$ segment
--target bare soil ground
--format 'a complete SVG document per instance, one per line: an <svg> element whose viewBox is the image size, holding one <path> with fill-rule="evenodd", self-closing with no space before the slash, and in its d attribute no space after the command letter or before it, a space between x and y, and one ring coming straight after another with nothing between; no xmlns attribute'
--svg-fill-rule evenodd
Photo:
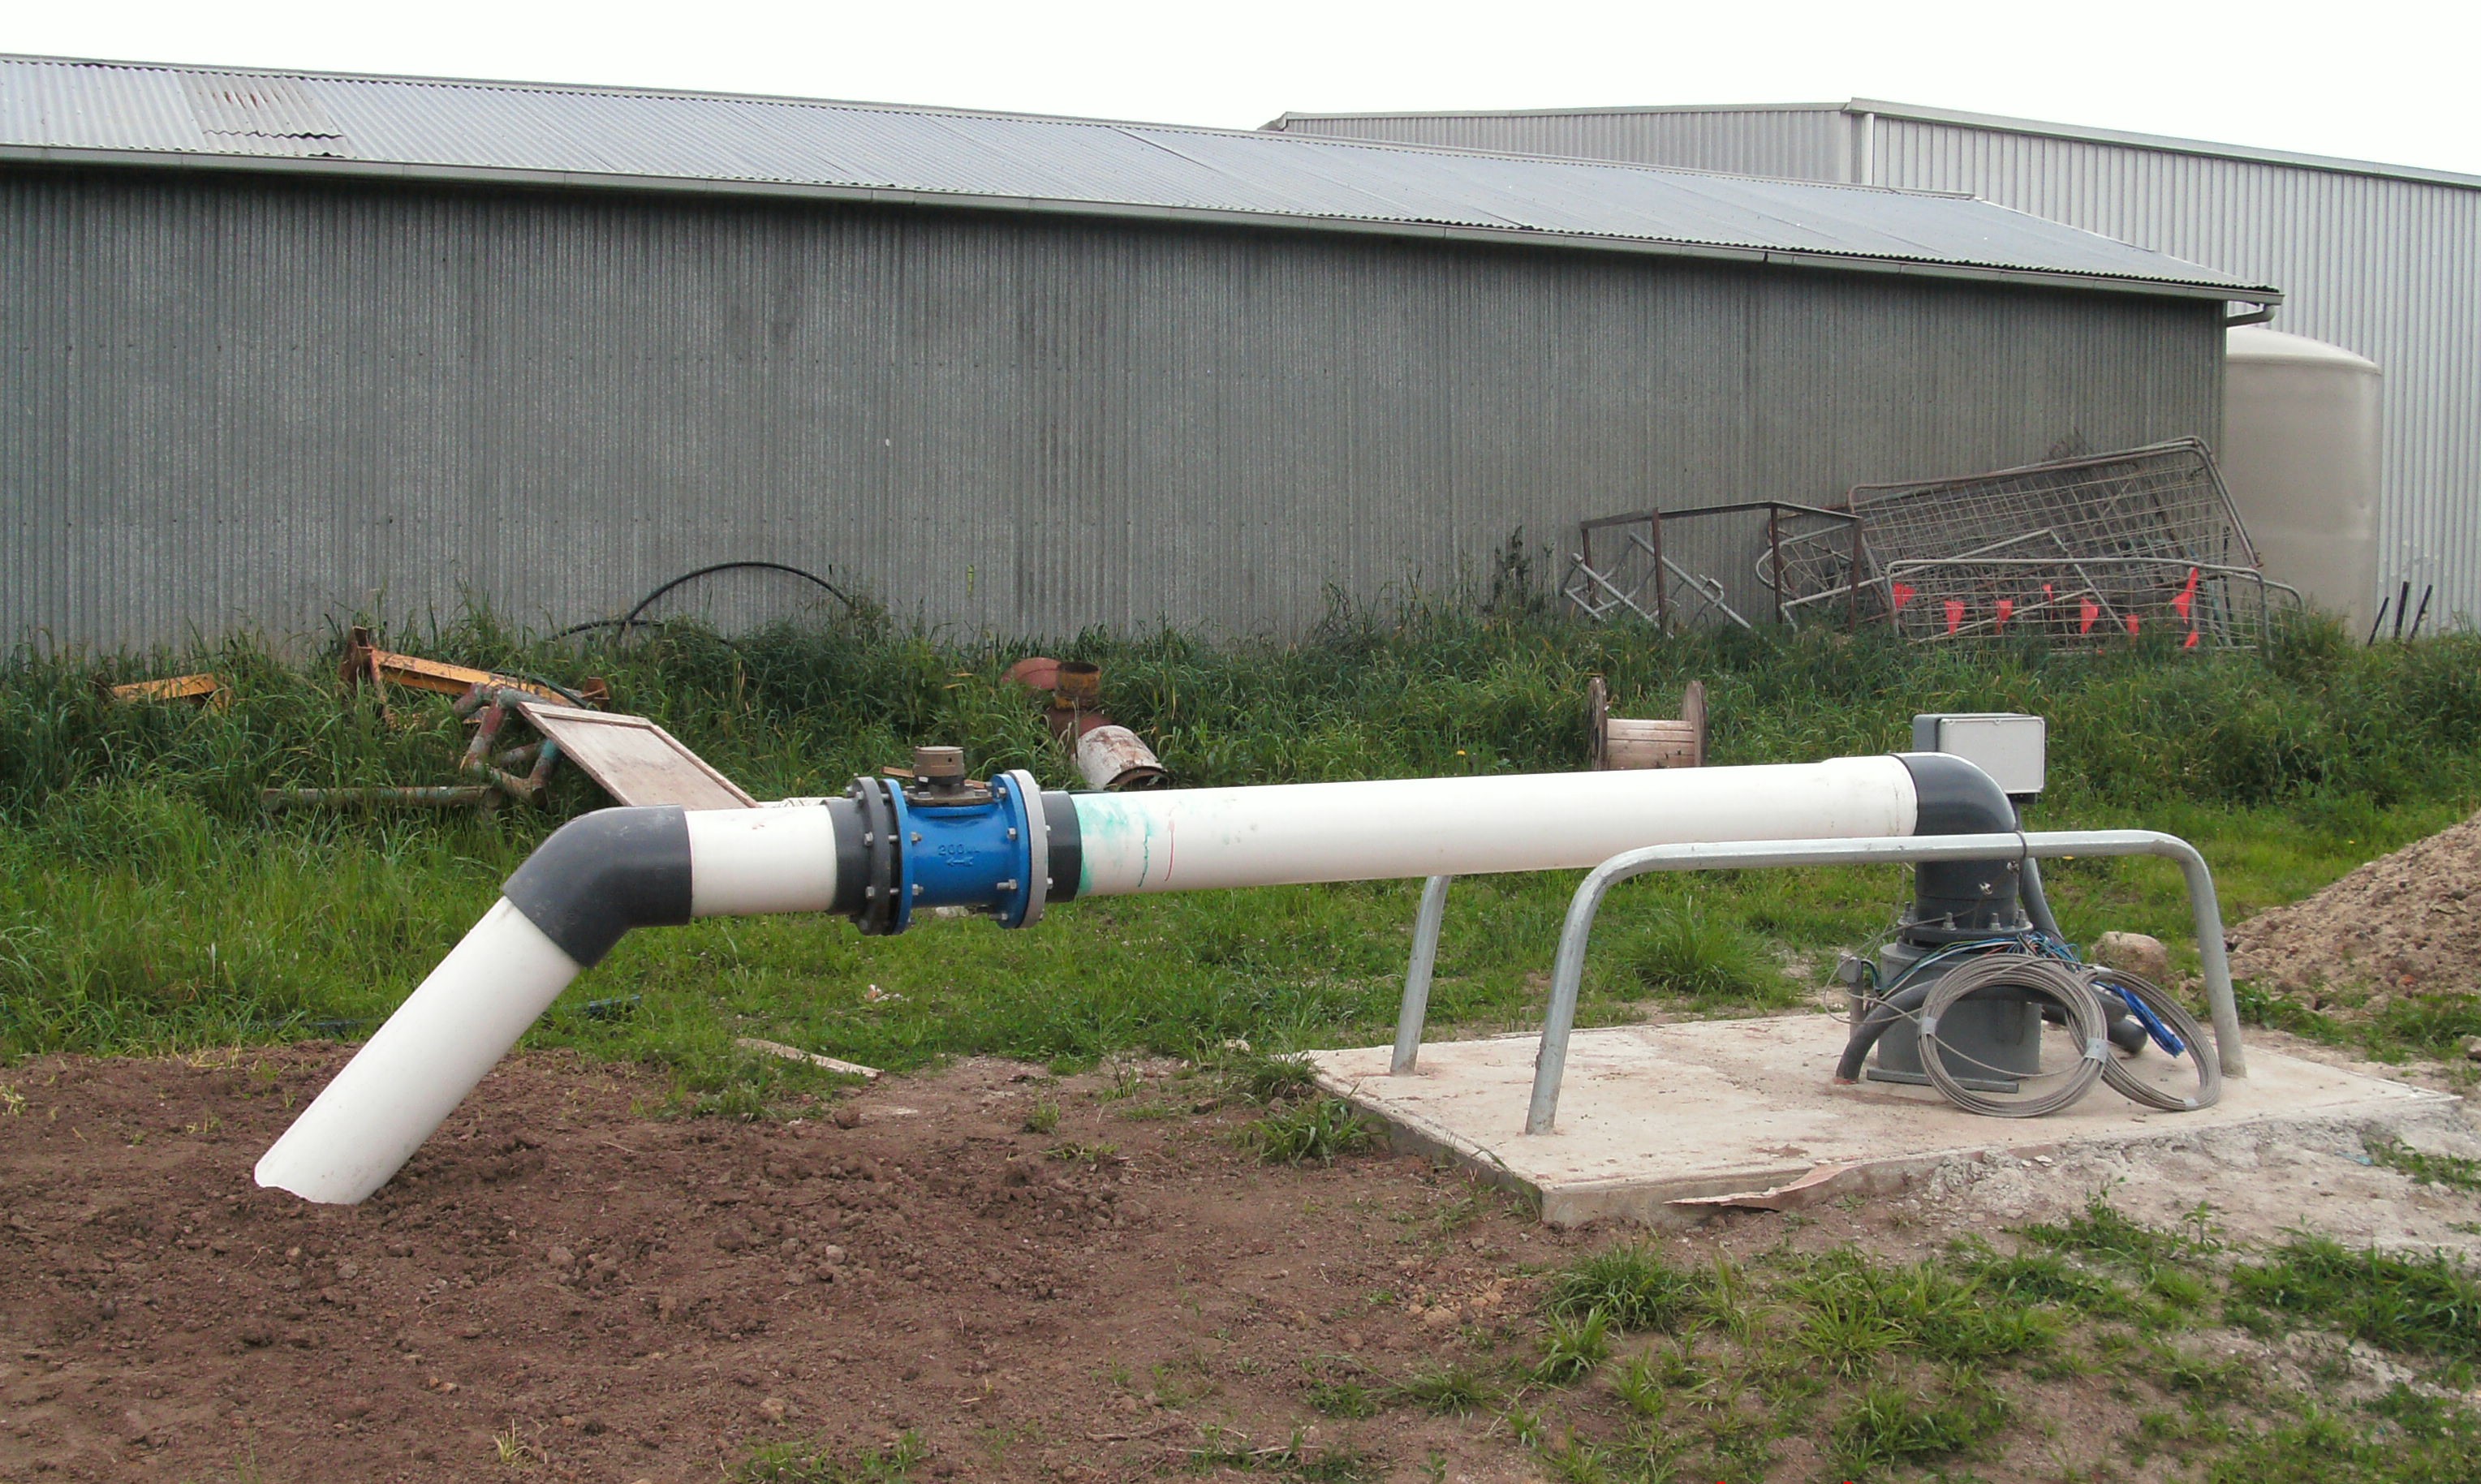
<svg viewBox="0 0 2481 1484"><path fill-rule="evenodd" d="M193 1061L37 1060L5 1073L22 1101L0 1123L0 1478L420 1479L510 1477L509 1467L567 1480L712 1480L768 1440L818 1437L855 1450L917 1431L929 1477L1125 1478L1202 1446L1316 1445L1338 1429L1303 1403L1304 1364L1334 1353L1400 1371L1445 1328L1522 1308L1511 1265L1552 1260L1567 1241L1418 1160L1365 1157L1328 1169L1267 1167L1230 1137L1248 1110L1194 1109L1088 1077L1058 1086L1039 1069L984 1060L871 1090L817 1120L753 1125L644 1117L661 1085L557 1054L506 1063L388 1188L359 1209L318 1208L251 1185L250 1164L346 1054L315 1046ZM1527 1475L1503 1438L1415 1413L1383 1423L1392 1455L1442 1453L1475 1480ZM1047 1099L1063 1107L1056 1133L1025 1133L1029 1111Z"/></svg>
<svg viewBox="0 0 2481 1484"><path fill-rule="evenodd" d="M2313 897L2261 913L2233 930L2233 974L2304 997L2326 987L2369 989L2391 995L2481 994L2481 902L2472 896L2481 882L2481 815L2358 868Z"/></svg>
<svg viewBox="0 0 2481 1484"><path fill-rule="evenodd" d="M319 1208L251 1186L249 1165L346 1053L307 1046L184 1060L35 1060L6 1070L0 1165L0 1479L716 1480L769 1443L816 1440L847 1454L916 1433L927 1478L1096 1480L1224 1472L1200 1454L1297 1460L1339 1449L1388 1478L1534 1479L1542 1468L1487 1411L1457 1419L1400 1405L1357 1421L1320 1415L1311 1390L1321 1379L1398 1380L1423 1367L1529 1344L1543 1270L1614 1236L1542 1230L1519 1206L1416 1159L1365 1155L1325 1168L1267 1166L1234 1136L1255 1108L1213 1105L1213 1083L1165 1064L1058 1080L1032 1067L984 1060L875 1087L801 1121L750 1124L649 1117L659 1083L561 1054L504 1064L392 1185L360 1209ZM1914 1257L1958 1235L2072 1211L2104 1185L2130 1211L2166 1222L2207 1200L2244 1237L2308 1222L2355 1241L2457 1241L2481 1202L2366 1164L2348 1130L2301 1144L2235 1132L2224 1141L2132 1161L2126 1155L1972 1161L1896 1199L1792 1216L1738 1212L1667 1240L1684 1263L1787 1241ZM1978 1469L1991 1481L2056 1475L2039 1451ZM2108 1414L2110 1398L2061 1394L2054 1406ZM1026 1132L1042 1103L1060 1108L1056 1131ZM1797 1442L1775 1477L1808 1477Z"/></svg>

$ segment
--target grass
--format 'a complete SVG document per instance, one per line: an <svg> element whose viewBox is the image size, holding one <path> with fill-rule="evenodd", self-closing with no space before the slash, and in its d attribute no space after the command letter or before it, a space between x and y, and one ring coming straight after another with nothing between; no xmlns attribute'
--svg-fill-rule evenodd
<svg viewBox="0 0 2481 1484"><path fill-rule="evenodd" d="M2376 1060L2397 1062L2416 1056L2446 1062L2449 1076L2468 1075L2464 1045L2469 1037L2481 1035L2481 997L2449 994L2378 1002L2365 985L2329 986L2317 996L2327 1008L2314 1008L2295 998L2271 993L2243 981L2235 984L2235 1000L2246 1023L2270 1027L2332 1045L2350 1048Z"/></svg>
<svg viewBox="0 0 2481 1484"><path fill-rule="evenodd" d="M1549 1318L1542 1340L1542 1354L1532 1369L1533 1379L1554 1386L1572 1385L1590 1377L1609 1356L1612 1327L1608 1315L1600 1310L1592 1310L1573 1318L1554 1314Z"/></svg>
<svg viewBox="0 0 2481 1484"><path fill-rule="evenodd" d="M1326 1356L1301 1363L1306 1379L1306 1400L1321 1416L1349 1420L1364 1419L1377 1416L1386 1406L1390 1396L1384 1385L1373 1382L1369 1367L1346 1356Z"/></svg>
<svg viewBox="0 0 2481 1484"><path fill-rule="evenodd" d="M1461 1418L1485 1410L1497 1400L1497 1391L1481 1373L1464 1365L1453 1363L1434 1366L1416 1371L1397 1386L1397 1394L1402 1400L1437 1415Z"/></svg>
<svg viewBox="0 0 2481 1484"><path fill-rule="evenodd" d="M2238 1263L2232 1272L2231 1295L2235 1316L2269 1330L2301 1318L2327 1324L2367 1342L2406 1354L2440 1357L2466 1363L2481 1362L2481 1279L2443 1254L2410 1255L2348 1249L2329 1238L2304 1236L2285 1244L2260 1263Z"/></svg>
<svg viewBox="0 0 2481 1484"><path fill-rule="evenodd" d="M2091 1194L2084 1211L2063 1223L2029 1225L2023 1234L2031 1244L2134 1276L2148 1292L2184 1309L2201 1304L2208 1291L2200 1274L2202 1264L2224 1247L2212 1229L2209 1213L2200 1208L2178 1229L2155 1228L2130 1219L2112 1207L2102 1192Z"/></svg>
<svg viewBox="0 0 2481 1484"><path fill-rule="evenodd" d="M1342 1156L1373 1147L1378 1136L1371 1125L1345 1101L1324 1096L1281 1106L1248 1126L1247 1135L1267 1162L1294 1164L1311 1163L1327 1164Z"/></svg>
<svg viewBox="0 0 2481 1484"><path fill-rule="evenodd" d="M1813 1261L1783 1283L1783 1291L1807 1311L1796 1342L1819 1365L1845 1376L1872 1375L1878 1356L1910 1352L1938 1363L1970 1364L2021 1357L2048 1348L2058 1336L2055 1318L2036 1304L1983 1285L1973 1275L1933 1261L1893 1267L1870 1263L1846 1249Z"/></svg>
<svg viewBox="0 0 2481 1484"><path fill-rule="evenodd" d="M1272 1055L1244 1049L1234 1052L1218 1052L1214 1063L1227 1088L1236 1096L1260 1104L1275 1104L1314 1093L1317 1084L1315 1068L1307 1061L1296 1057Z"/></svg>
<svg viewBox="0 0 2481 1484"><path fill-rule="evenodd" d="M1840 1470L1859 1476L1924 1460L1942 1459L1968 1451L1993 1436L2007 1422L2013 1409L1985 1384L1970 1383L1922 1392L1886 1384L1872 1385L1855 1398L1834 1423L1830 1436L1830 1456Z"/></svg>
<svg viewBox="0 0 2481 1484"><path fill-rule="evenodd" d="M2209 1464L2203 1484L2466 1484L2481 1475L2481 1425L2469 1412L2431 1410L2435 1404L2416 1398L2416 1405L2385 1404L2365 1410L2335 1410L2310 1403L2299 1419L2279 1422L2242 1440Z"/></svg>
<svg viewBox="0 0 2481 1484"><path fill-rule="evenodd" d="M1590 1255L1562 1270L1552 1283L1547 1308L1553 1318L1573 1319L1598 1313L1623 1332L1671 1330L1701 1311L1702 1290L1693 1278L1667 1263L1648 1246L1640 1243L1622 1243Z"/></svg>
<svg viewBox="0 0 2481 1484"><path fill-rule="evenodd" d="M1098 1141L1067 1141L1048 1148L1045 1152L1048 1158L1059 1161L1098 1165L1117 1159L1120 1154L1115 1143Z"/></svg>
<svg viewBox="0 0 2481 1484"><path fill-rule="evenodd" d="M1554 1480L1977 1479L1987 1468L2009 1476L2296 1484L2444 1484L2481 1478L2481 1420L2468 1395L2479 1279L2444 1258L2357 1251L2305 1237L2259 1253L2233 1250L2202 1211L2167 1228L2135 1220L2098 1195L2072 1219L2020 1230L2015 1255L1974 1238L1915 1263L1882 1261L1851 1248L1804 1253L1786 1241L1744 1262L1691 1273L1669 1267L1646 1245L1623 1242L1581 1254L1543 1276L1539 1328L1489 1342L1521 1390L1493 1399L1475 1369L1423 1371L1397 1388L1399 1398L1452 1397L1439 1412L1497 1409L1503 1427ZM2316 1377L2317 1397L2287 1391L2263 1354L2234 1352L2229 1337L2185 1341L2179 1331L2198 1321L2160 1299L2162 1273L2193 1280L2203 1304L2278 1338ZM2343 1341L2373 1347L2422 1378L2358 1404L2337 1399ZM2052 1431L2053 1385L2111 1397L2111 1411L2081 1414L2073 1439ZM1816 1457L1815 1471L1784 1473L1785 1455L1805 1445ZM1637 1325L1624 1328L1604 1306L1641 1303Z"/></svg>
<svg viewBox="0 0 2481 1484"><path fill-rule="evenodd" d="M1735 924L1711 917L1693 902L1681 911L1665 915L1638 934L1626 954L1630 966L1649 992L1684 999L1697 1007L1731 1005L1778 1008L1799 1002L1800 993L1754 936Z"/></svg>
<svg viewBox="0 0 2481 1484"><path fill-rule="evenodd" d="M1244 1441L1225 1440L1213 1446L1194 1450L1188 1457L1190 1470L1200 1474L1219 1470L1268 1475L1304 1484L1356 1484L1385 1476L1385 1462L1348 1445L1313 1445L1296 1433L1284 1444L1252 1447Z"/></svg>
<svg viewBox="0 0 2481 1484"><path fill-rule="evenodd" d="M914 1477L927 1454L917 1435L907 1433L885 1445L844 1455L823 1443L788 1441L759 1445L724 1476L733 1484L900 1484Z"/></svg>
<svg viewBox="0 0 2481 1484"><path fill-rule="evenodd" d="M2031 1250L2002 1257L1978 1237L1959 1243L1953 1255L1961 1270L1972 1276L1984 1290L2018 1304L2050 1305L2061 1312L2105 1317L2131 1317L2135 1312L2123 1292L2108 1281L2079 1269L2058 1251Z"/></svg>
<svg viewBox="0 0 2481 1484"><path fill-rule="evenodd" d="M2436 1184L2450 1189L2465 1191L2481 1190L2481 1159L2418 1151L2392 1137L2373 1137L2364 1141L2364 1150L2376 1163L2398 1171L2415 1180Z"/></svg>
<svg viewBox="0 0 2481 1484"><path fill-rule="evenodd" d="M813 1065L701 1040L669 1058L670 1088L658 1112L669 1116L717 1117L738 1122L757 1122L776 1115L800 1100L817 1101L854 1080Z"/></svg>

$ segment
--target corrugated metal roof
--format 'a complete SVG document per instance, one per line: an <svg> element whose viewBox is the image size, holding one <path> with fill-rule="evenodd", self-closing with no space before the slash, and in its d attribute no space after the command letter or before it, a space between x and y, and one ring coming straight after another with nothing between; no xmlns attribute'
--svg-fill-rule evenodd
<svg viewBox="0 0 2481 1484"><path fill-rule="evenodd" d="M830 102L561 86L248 71L19 57L0 59L0 159L157 165L177 163L326 173L777 194L1482 239L1874 270L2027 279L2263 302L2279 294L2197 265L1967 197L1276 134Z"/></svg>

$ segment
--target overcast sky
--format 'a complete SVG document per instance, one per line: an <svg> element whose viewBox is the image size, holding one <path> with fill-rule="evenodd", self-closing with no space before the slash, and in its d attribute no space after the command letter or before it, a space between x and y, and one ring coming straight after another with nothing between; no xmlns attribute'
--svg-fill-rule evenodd
<svg viewBox="0 0 2481 1484"><path fill-rule="evenodd" d="M1877 98L2481 173L2481 5L2221 3L2054 0L1699 3L1135 4L1088 0L953 0L912 5L705 3L254 3L250 0L0 0L0 51L118 59L682 88L1254 127L1286 110L1347 112Z"/></svg>

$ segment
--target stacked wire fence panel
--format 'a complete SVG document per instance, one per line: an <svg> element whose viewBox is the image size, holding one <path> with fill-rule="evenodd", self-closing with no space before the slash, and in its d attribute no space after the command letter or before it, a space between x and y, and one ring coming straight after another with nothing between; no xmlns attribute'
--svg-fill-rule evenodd
<svg viewBox="0 0 2481 1484"><path fill-rule="evenodd" d="M2023 638L2076 649L2152 639L2188 648L2252 647L2279 610L2299 604L2294 590L2267 579L2207 446L2191 438L2112 453L2071 456L1970 477L1855 486L1843 508L1829 509L1773 502L1670 512L1656 510L1585 522L1562 589L1577 611L1599 621L1632 615L1669 629L1724 623L1884 625L1920 643ZM1694 564L1684 559L1681 531L1689 516L1724 518L1706 523Z"/></svg>

